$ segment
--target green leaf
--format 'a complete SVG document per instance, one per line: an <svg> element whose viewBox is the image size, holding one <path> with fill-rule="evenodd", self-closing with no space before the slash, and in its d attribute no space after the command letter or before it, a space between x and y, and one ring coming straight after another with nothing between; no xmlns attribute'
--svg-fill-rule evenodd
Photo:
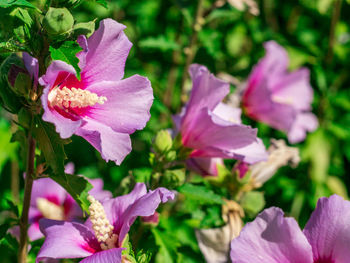
<svg viewBox="0 0 350 263"><path fill-rule="evenodd" d="M78 175L65 174L61 175L56 175L54 174L49 176L51 178L59 184L71 195L80 206L82 210L88 212L88 209L90 204L88 200L87 201L88 192L92 189L92 185L83 177Z"/></svg>
<svg viewBox="0 0 350 263"><path fill-rule="evenodd" d="M45 122L39 117L35 117L35 122L34 135L45 158L46 162L52 169L55 174L60 175L64 175L64 159L66 158L64 150L64 143L57 132L56 132L53 124Z"/></svg>
<svg viewBox="0 0 350 263"><path fill-rule="evenodd" d="M170 263L176 263L175 259L177 258L177 248L178 244L177 244L173 241L177 239L168 232L165 232L167 233L161 231L156 228L152 228L151 230L155 238L156 243L159 247L159 251L156 255L155 260L156 263L161 263L165 262Z"/></svg>
<svg viewBox="0 0 350 263"><path fill-rule="evenodd" d="M139 44L141 48L156 49L163 51L168 51L179 50L180 48L180 46L174 41L169 39L162 35L155 37L151 37L144 39L139 42Z"/></svg>
<svg viewBox="0 0 350 263"><path fill-rule="evenodd" d="M53 60L60 60L65 62L73 66L76 71L77 77L79 80L80 78L80 69L78 65L79 61L79 59L75 56L78 52L82 51L82 48L74 41L65 41L59 48L55 49L54 47L50 46L49 51L50 49L52 61Z"/></svg>
<svg viewBox="0 0 350 263"><path fill-rule="evenodd" d="M97 3L101 5L107 9L108 7L107 1L105 0L96 0L96 4Z"/></svg>
<svg viewBox="0 0 350 263"><path fill-rule="evenodd" d="M34 5L29 2L25 0L0 0L0 8L17 7L25 7L30 8L37 9Z"/></svg>
<svg viewBox="0 0 350 263"><path fill-rule="evenodd" d="M209 189L204 186L199 186L191 184L186 184L178 188L179 192L185 195L186 198L191 199L201 204L223 204L223 201L220 195L215 194L212 190Z"/></svg>

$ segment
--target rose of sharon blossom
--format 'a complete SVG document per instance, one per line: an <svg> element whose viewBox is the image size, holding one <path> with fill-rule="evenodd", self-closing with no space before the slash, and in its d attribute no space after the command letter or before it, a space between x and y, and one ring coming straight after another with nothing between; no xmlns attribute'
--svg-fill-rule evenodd
<svg viewBox="0 0 350 263"><path fill-rule="evenodd" d="M294 218L284 218L282 209L274 207L265 210L252 222L247 224L243 229L239 237L233 240L231 244L231 258L233 263L282 263L286 262L295 263L348 263L350 259L350 251L349 247L350 243L350 202L343 200L340 196L334 195L328 198L320 198L316 208L302 232Z"/></svg>
<svg viewBox="0 0 350 263"><path fill-rule="evenodd" d="M183 146L193 149L189 157L207 157L232 158L242 160L249 163L252 163L266 159L267 155L264 147L261 141L256 136L257 130L235 122L237 115L237 111L221 102L229 92L229 84L216 78L210 73L206 67L194 64L190 68L190 72L193 83L193 86L190 98L185 108L183 109L181 114L174 117L177 129L181 136Z"/></svg>
<svg viewBox="0 0 350 263"><path fill-rule="evenodd" d="M41 99L44 110L43 120L55 124L56 130L62 138L68 138L74 134L83 137L98 150L106 161L112 160L119 164L131 150L130 134L136 130L144 128L150 117L149 111L153 101L153 94L150 82L147 78L137 75L123 80L125 62L132 45L124 33L125 26L110 19L106 19L101 22L98 30L87 40L83 35L77 39L83 50L77 54L81 71L81 82L77 78L74 68L62 61L53 61L47 70L46 74L39 79L39 83L45 87Z"/></svg>
<svg viewBox="0 0 350 263"><path fill-rule="evenodd" d="M82 218L83 214L79 206L71 196L66 192L67 191L50 178L42 178L34 181L32 191L32 193L29 211L29 222L30 226L28 230L28 236L33 241L43 237L43 235L39 228L39 219L45 218L57 220L75 221ZM96 198L96 199L101 200L112 197L112 194L108 191L103 191L103 181L100 179L89 179L89 182L94 186L88 193ZM66 166L65 172L69 174L73 173L71 163Z"/></svg>
<svg viewBox="0 0 350 263"><path fill-rule="evenodd" d="M122 243L135 219L139 216L152 216L161 202L166 202L170 199L174 199L174 193L164 188L158 188L147 193L146 185L138 182L132 192L126 195L112 199L106 200L101 203L97 201L91 196L89 196L90 206L90 218L83 224L72 222L66 222L44 219L40 221L40 227L46 237L45 241L37 256L36 263L46 259L79 258L85 258L80 262L89 263L104 263L109 262L118 263L122 263Z"/></svg>
<svg viewBox="0 0 350 263"><path fill-rule="evenodd" d="M293 72L287 72L288 62L288 56L285 50L274 41L265 43L266 55L255 67L249 77L246 88L243 93L242 101L246 114L256 120L264 122L274 128L287 132L289 143L296 143L304 140L306 136L306 132L314 131L318 126L317 118L311 112L311 104L313 97L313 91L310 85L309 72L305 67Z"/></svg>

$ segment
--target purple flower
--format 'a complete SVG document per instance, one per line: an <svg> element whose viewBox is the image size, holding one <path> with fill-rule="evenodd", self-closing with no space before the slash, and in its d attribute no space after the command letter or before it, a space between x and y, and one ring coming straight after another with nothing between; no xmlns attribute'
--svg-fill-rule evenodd
<svg viewBox="0 0 350 263"><path fill-rule="evenodd" d="M152 216L161 202L166 202L170 199L174 199L174 193L164 188L157 188L156 190L147 192L145 184L138 182L132 192L126 195L103 201L102 205L90 196L89 199L91 203L90 209L90 218L83 224L72 222L66 222L44 219L40 221L40 227L46 238L44 243L37 256L36 262L49 258L55 259L64 258L86 258L80 262L89 263L103 263L108 262L121 263L122 243L135 219L139 216Z"/></svg>
<svg viewBox="0 0 350 263"><path fill-rule="evenodd" d="M209 157L232 158L242 160L249 163L252 163L266 159L267 155L264 147L261 141L256 136L256 130L237 122L237 110L222 103L221 102L229 92L229 84L216 78L210 73L206 67L199 65L191 65L190 72L193 83L193 87L189 101L181 114L174 117L174 120L181 135L183 145L188 148L193 149L189 157Z"/></svg>
<svg viewBox="0 0 350 263"><path fill-rule="evenodd" d="M77 54L81 71L81 82L76 77L76 73L73 67L61 61L53 61L47 70L46 74L39 79L39 83L45 87L41 99L44 110L43 120L54 123L57 131L62 138L67 138L75 134L84 138L98 150L106 161L112 160L119 164L131 150L130 134L139 129L143 129L150 117L149 111L153 101L153 93L150 82L147 78L137 75L123 80L125 62L132 45L124 33L125 26L110 19L102 20L99 28L88 40L83 36L78 37L78 42L84 50Z"/></svg>
<svg viewBox="0 0 350 263"><path fill-rule="evenodd" d="M255 67L249 77L246 89L244 91L242 99L243 106L247 115L256 120L264 122L277 129L287 132L289 142L296 143L304 140L306 136L306 132L314 131L318 126L318 122L316 116L311 113L311 104L313 97L313 91L310 85L308 69L302 68L296 71L289 73L287 69L289 61L286 51L274 41L265 42L266 55Z"/></svg>
<svg viewBox="0 0 350 263"><path fill-rule="evenodd" d="M67 191L50 178L42 178L34 181L29 212L29 222L30 226L28 230L29 238L33 241L42 238L43 235L39 228L39 223L40 219L45 218L58 220L75 221L82 218L83 214L79 206L71 196L66 192ZM88 193L96 198L96 199L101 200L112 197L112 194L108 191L103 191L103 181L100 179L88 179L93 186L93 188ZM68 163L65 168L66 173L70 174L74 173L74 167L72 163Z"/></svg>
<svg viewBox="0 0 350 263"><path fill-rule="evenodd" d="M328 198L320 198L316 208L302 232L294 218L284 218L282 209L274 207L265 210L252 222L247 224L243 229L239 237L233 240L231 244L231 258L233 263L282 263L286 262L301 263L348 263L350 258L350 230L349 226L350 218L350 202L343 200L340 196L334 195Z"/></svg>

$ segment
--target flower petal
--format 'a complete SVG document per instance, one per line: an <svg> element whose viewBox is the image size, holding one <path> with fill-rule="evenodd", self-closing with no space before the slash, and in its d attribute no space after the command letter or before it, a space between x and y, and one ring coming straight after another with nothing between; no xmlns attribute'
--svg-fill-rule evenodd
<svg viewBox="0 0 350 263"><path fill-rule="evenodd" d="M112 198L112 193L103 189L103 180L99 178L95 179L88 179L88 181L92 184L93 188L89 191L89 194L93 196L95 199L99 200L103 200L107 198Z"/></svg>
<svg viewBox="0 0 350 263"><path fill-rule="evenodd" d="M311 132L317 129L318 125L318 120L316 116L314 114L310 113L301 113L299 114L298 114L291 128L288 132L288 141L293 144L293 143L297 143L302 141L304 140L306 136L306 132Z"/></svg>
<svg viewBox="0 0 350 263"><path fill-rule="evenodd" d="M131 205L125 211L120 219L119 219L122 224L120 230L118 240L120 245L121 245L126 235L129 231L131 226L135 220L139 216L150 216L154 214L160 203L164 203L175 198L175 194L167 189L161 187L149 192L138 199Z"/></svg>
<svg viewBox="0 0 350 263"><path fill-rule="evenodd" d="M265 160L267 156L266 152L262 144L257 140L256 133L256 129L252 129L251 127L226 121L220 118L214 114L204 109L196 116L198 117L192 120L194 129L183 131L183 144L187 147L195 149L192 153L190 157L210 157L233 158L248 162L253 162ZM257 153L252 150L258 150Z"/></svg>
<svg viewBox="0 0 350 263"><path fill-rule="evenodd" d="M31 56L26 52L23 52L23 61L26 68L29 73L29 74L34 81L34 86L37 86L38 82L39 66L38 60L35 58Z"/></svg>
<svg viewBox="0 0 350 263"><path fill-rule="evenodd" d="M304 229L304 233L312 247L315 262L327 262L321 260L329 260L329 262L344 263L348 263L350 256L349 243L350 245L350 202L345 200L341 196L334 195L328 198L323 197L319 199L316 207Z"/></svg>
<svg viewBox="0 0 350 263"><path fill-rule="evenodd" d="M99 29L95 31L87 41L87 47L85 47L85 51L80 52L77 56L83 63L79 64L79 65L82 70L82 81L90 84L104 80L117 81L122 79L124 75L124 68L126 60L132 45L123 31L127 27L111 19L105 19L100 22ZM81 38L79 43L82 43Z"/></svg>
<svg viewBox="0 0 350 263"><path fill-rule="evenodd" d="M233 263L287 263L312 263L312 249L306 238L300 229L296 221L292 218L283 218L283 211L278 208L272 207L273 208L266 209L252 222L247 224L243 229L239 237L232 240L231 245L231 259Z"/></svg>
<svg viewBox="0 0 350 263"><path fill-rule="evenodd" d="M80 119L74 121L68 118L64 117L55 110L49 107L48 102L48 96L51 88L58 84L57 81L62 81L73 76L75 79L75 71L73 67L62 61L55 60L51 63L46 72L39 80L40 85L45 86L41 98L42 105L44 110L43 119L44 121L53 123L56 127L56 131L60 134L61 138L68 138L73 135L76 130L81 126L82 122Z"/></svg>
<svg viewBox="0 0 350 263"><path fill-rule="evenodd" d="M199 157L195 158L191 158L187 160L186 159L186 164L187 168L203 176L217 176L218 172L217 165L223 165L223 159L219 158L202 158Z"/></svg>
<svg viewBox="0 0 350 263"><path fill-rule="evenodd" d="M136 130L143 129L150 117L150 109L153 102L153 91L151 87L151 84L147 78L137 75L131 77L117 82L101 82L88 87L87 90L95 93L100 96L104 96L108 99L102 104L97 104L91 107L91 108L87 114L88 117L106 125L110 127L117 132L132 134Z"/></svg>
<svg viewBox="0 0 350 263"><path fill-rule="evenodd" d="M214 114L222 119L238 124L241 124L241 115L242 111L241 109L232 107L224 103L219 103L215 108L213 112Z"/></svg>
<svg viewBox="0 0 350 263"><path fill-rule="evenodd" d="M198 117L196 116L205 108L211 111L216 107L229 92L229 84L221 80L216 78L213 74L211 74L207 68L201 65L195 64L190 66L190 74L192 79L193 85L190 98L187 104L185 114L182 120L182 128L188 130L195 126L192 120Z"/></svg>
<svg viewBox="0 0 350 263"><path fill-rule="evenodd" d="M130 153L131 149L131 142L129 134L119 133L114 131L109 127L92 120L88 120L83 126L79 128L75 134L82 137L86 140L100 152L103 159L107 161L112 160L119 166L126 156Z"/></svg>
<svg viewBox="0 0 350 263"><path fill-rule="evenodd" d="M82 263L121 263L122 261L122 252L123 248L112 248L114 249L110 249L96 253L88 257L81 261L79 262Z"/></svg>
<svg viewBox="0 0 350 263"><path fill-rule="evenodd" d="M55 259L62 258L81 258L89 256L100 250L99 244L92 231L84 225L77 223L52 220L46 219L42 219L40 222L40 228L46 237L46 238L37 256L36 262L40 262L42 260L46 258L51 258Z"/></svg>
<svg viewBox="0 0 350 263"><path fill-rule="evenodd" d="M61 186L50 178L41 178L34 181L33 184L31 199L31 206L32 206L36 207L37 203L37 198L44 198L56 204L57 205L62 205L66 197L67 193Z"/></svg>

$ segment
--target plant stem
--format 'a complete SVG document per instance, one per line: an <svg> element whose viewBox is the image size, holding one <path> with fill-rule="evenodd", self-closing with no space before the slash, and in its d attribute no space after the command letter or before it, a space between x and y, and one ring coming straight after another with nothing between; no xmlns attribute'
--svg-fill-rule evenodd
<svg viewBox="0 0 350 263"><path fill-rule="evenodd" d="M27 263L28 238L27 232L28 230L28 217L31 197L33 181L34 181L34 172L35 150L35 141L32 135L31 131L29 131L28 138L28 149L27 164L25 182L24 198L23 203L23 207L21 216L20 221L20 242L18 254L18 263Z"/></svg>
<svg viewBox="0 0 350 263"><path fill-rule="evenodd" d="M191 37L189 46L187 47L185 52L187 56L186 57L184 72L182 78L181 86L182 88L182 95L186 94L185 93L185 83L188 75L188 71L189 67L193 60L196 52L196 46L198 37L198 33L201 29L202 25L204 10L204 0L198 0L198 1L195 20L192 28L193 32Z"/></svg>
<svg viewBox="0 0 350 263"><path fill-rule="evenodd" d="M333 11L330 30L329 36L329 40L328 51L326 59L326 63L329 64L332 62L333 58L333 52L335 41L335 28L338 23L340 16L342 0L336 0L335 4Z"/></svg>

